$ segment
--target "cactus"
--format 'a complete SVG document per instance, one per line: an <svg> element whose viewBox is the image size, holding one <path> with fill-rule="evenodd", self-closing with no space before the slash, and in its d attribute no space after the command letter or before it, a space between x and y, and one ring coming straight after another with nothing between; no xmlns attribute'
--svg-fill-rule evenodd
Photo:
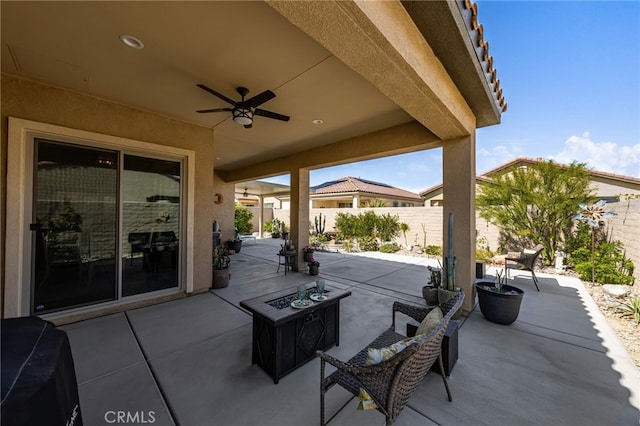
<svg viewBox="0 0 640 426"><path fill-rule="evenodd" d="M315 230L316 234L321 235L319 234L324 234L326 222L326 215L323 219L322 214L323 213L319 213L319 217L317 216L314 217Z"/></svg>

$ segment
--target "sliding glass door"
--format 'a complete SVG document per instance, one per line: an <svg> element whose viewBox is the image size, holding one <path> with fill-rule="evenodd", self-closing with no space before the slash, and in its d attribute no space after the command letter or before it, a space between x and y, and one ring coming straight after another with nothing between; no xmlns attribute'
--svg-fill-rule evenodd
<svg viewBox="0 0 640 426"><path fill-rule="evenodd" d="M36 160L34 182L34 201L32 231L33 244L32 267L32 313L48 312L78 306L113 300L117 298L116 256L117 252L118 182L118 152L82 147L39 139L35 139Z"/></svg>
<svg viewBox="0 0 640 426"><path fill-rule="evenodd" d="M180 266L181 162L128 154L121 151L82 146L35 138L34 195L32 229L32 313L38 314L115 300L125 297L159 290L180 287Z"/></svg>
<svg viewBox="0 0 640 426"><path fill-rule="evenodd" d="M128 296L178 286L180 222L180 163L129 155L125 155L123 175L123 220L122 229L123 251L123 271L122 296Z"/></svg>

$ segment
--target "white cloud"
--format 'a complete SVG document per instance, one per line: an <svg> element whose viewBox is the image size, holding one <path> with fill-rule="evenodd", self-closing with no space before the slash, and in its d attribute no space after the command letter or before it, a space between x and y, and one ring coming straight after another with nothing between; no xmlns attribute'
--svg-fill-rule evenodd
<svg viewBox="0 0 640 426"><path fill-rule="evenodd" d="M565 142L564 149L555 155L548 156L548 158L563 164L569 164L574 161L585 163L588 167L598 171L606 172L635 177L640 177L640 143L631 146L627 145L619 145L613 142L608 141L604 142L596 142L591 140L589 132L585 132L582 136L571 136Z"/></svg>
<svg viewBox="0 0 640 426"><path fill-rule="evenodd" d="M482 174L496 167L513 160L518 157L523 156L522 151L519 145L498 145L493 147L476 149L476 170L478 174Z"/></svg>

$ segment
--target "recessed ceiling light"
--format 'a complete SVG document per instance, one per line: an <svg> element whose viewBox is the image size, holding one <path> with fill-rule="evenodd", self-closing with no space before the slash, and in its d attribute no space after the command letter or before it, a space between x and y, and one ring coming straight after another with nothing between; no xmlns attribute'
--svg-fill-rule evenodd
<svg viewBox="0 0 640 426"><path fill-rule="evenodd" d="M122 42L129 47L136 49L143 49L144 45L140 40L135 37L130 35L123 34L119 36L119 37Z"/></svg>
<svg viewBox="0 0 640 426"><path fill-rule="evenodd" d="M323 124L323 120L319 119L316 119L312 121L313 124L318 125Z"/></svg>

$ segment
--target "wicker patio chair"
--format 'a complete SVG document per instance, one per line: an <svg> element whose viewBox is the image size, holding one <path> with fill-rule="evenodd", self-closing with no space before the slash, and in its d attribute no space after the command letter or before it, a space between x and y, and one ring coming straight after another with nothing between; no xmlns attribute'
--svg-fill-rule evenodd
<svg viewBox="0 0 640 426"><path fill-rule="evenodd" d="M454 297L440 306L445 316L430 334L417 336L413 342L403 350L387 360L375 365L366 365L369 348L382 348L407 338L395 332L395 313L400 312L420 322L435 307L422 307L404 304L396 301L393 305L392 326L384 332L356 355L346 362L342 362L321 351L316 352L321 359L321 381L320 385L321 425L325 426L325 404L324 400L326 391L334 385L338 384L354 395L358 396L362 387L369 394L378 407L378 411L385 415L387 425L392 425L435 362L438 361L441 373L449 401L452 401L441 357L441 345L448 323L455 312L461 307L465 295L461 291ZM325 363L333 365L338 369L325 379Z"/></svg>
<svg viewBox="0 0 640 426"><path fill-rule="evenodd" d="M514 269L525 270L531 272L534 283L538 292L540 291L538 285L538 280L535 274L534 269L538 258L544 248L540 243L532 249L525 249L517 256L507 256L505 259L505 277L508 278L508 273L509 269Z"/></svg>

